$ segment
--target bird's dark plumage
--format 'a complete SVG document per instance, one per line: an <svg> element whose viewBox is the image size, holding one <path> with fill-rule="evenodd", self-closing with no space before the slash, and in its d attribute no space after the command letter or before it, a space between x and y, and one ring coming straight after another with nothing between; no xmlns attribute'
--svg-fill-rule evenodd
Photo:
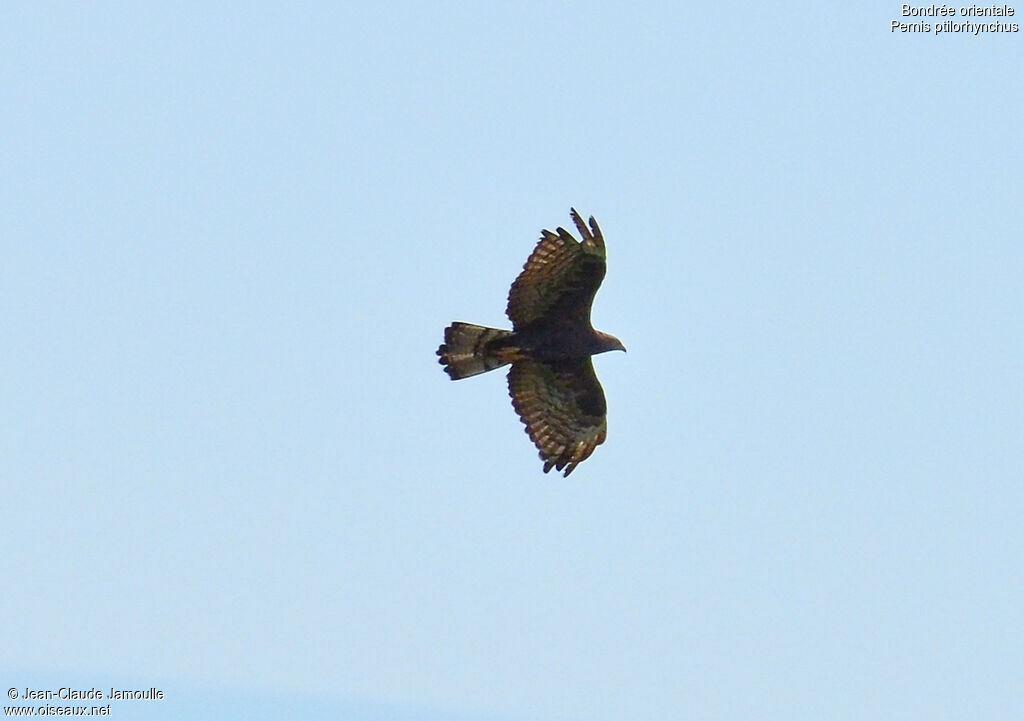
<svg viewBox="0 0 1024 721"><path fill-rule="evenodd" d="M553 467L568 475L605 440L607 430L605 397L589 356L611 350L626 350L616 338L594 330L590 321L591 305L607 269L603 235L592 216L587 225L573 208L570 215L582 238L582 243L561 227L554 232L546 230L510 289L506 312L514 327L510 332L456 321L445 330L444 342L436 351L447 374L455 381L512 363L508 376L509 392L515 409L539 451L546 473Z"/></svg>

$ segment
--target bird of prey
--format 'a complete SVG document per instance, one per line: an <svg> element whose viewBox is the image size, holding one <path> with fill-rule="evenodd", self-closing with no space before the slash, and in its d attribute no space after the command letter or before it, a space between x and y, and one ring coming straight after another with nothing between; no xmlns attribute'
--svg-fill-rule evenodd
<svg viewBox="0 0 1024 721"><path fill-rule="evenodd" d="M607 271L604 239L595 218L589 217L589 229L575 209L570 210L571 217L582 238L582 243L560 226L555 232L543 230L541 238L510 289L506 312L514 328L510 331L455 321L444 330L444 342L437 350L439 361L453 381L511 364L507 380L513 405L539 452L545 474L554 467L567 476L607 438L606 401L589 356L613 350L626 350L617 338L593 329L590 318L593 299Z"/></svg>

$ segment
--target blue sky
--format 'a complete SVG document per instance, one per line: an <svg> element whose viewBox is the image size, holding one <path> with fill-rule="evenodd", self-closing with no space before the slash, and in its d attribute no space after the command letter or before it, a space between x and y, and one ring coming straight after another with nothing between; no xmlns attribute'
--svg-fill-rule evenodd
<svg viewBox="0 0 1024 721"><path fill-rule="evenodd" d="M1024 705L1023 461L1024 457L1021 35L891 34L901 4L520 4L116 3L22 3L2 10L0 258L0 475L4 488L0 676L11 686L164 687L162 706L119 706L117 718L334 718L459 721L682 719L1013 719ZM509 403L502 373L450 383L433 354L452 319L502 326L506 293L542 228L569 224L568 207L597 216L608 242L609 271L594 308L594 323L630 348L595 360L609 403L609 440L568 479L545 474Z"/></svg>

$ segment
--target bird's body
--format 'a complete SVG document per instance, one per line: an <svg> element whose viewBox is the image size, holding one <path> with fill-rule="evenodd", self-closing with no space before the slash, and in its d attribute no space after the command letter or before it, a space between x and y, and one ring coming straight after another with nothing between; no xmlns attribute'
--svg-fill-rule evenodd
<svg viewBox="0 0 1024 721"><path fill-rule="evenodd" d="M571 216L584 241L580 242L562 228L542 232L542 237L510 289L507 314L514 324L511 331L457 322L445 329L445 341L436 352L450 377L455 381L512 363L508 376L509 390L515 408L544 461L544 472L554 467L569 475L606 437L606 403L589 356L611 350L626 350L615 337L593 330L590 320L591 304L605 274L605 245L600 229L592 216L589 229L573 208Z"/></svg>

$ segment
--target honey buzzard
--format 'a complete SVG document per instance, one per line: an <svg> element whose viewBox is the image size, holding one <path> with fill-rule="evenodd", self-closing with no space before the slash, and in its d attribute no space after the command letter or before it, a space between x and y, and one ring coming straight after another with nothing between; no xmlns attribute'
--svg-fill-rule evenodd
<svg viewBox="0 0 1024 721"><path fill-rule="evenodd" d="M510 289L506 312L514 328L510 331L454 321L444 332L444 342L437 350L439 361L453 381L511 364L507 381L512 403L539 452L545 474L553 467L568 475L606 439L606 401L589 356L611 350L626 350L616 337L593 330L590 318L592 302L607 270L604 238L593 216L589 220L589 229L575 209L570 209L571 217L583 239L581 243L560 226L555 233L543 229L541 238Z"/></svg>

